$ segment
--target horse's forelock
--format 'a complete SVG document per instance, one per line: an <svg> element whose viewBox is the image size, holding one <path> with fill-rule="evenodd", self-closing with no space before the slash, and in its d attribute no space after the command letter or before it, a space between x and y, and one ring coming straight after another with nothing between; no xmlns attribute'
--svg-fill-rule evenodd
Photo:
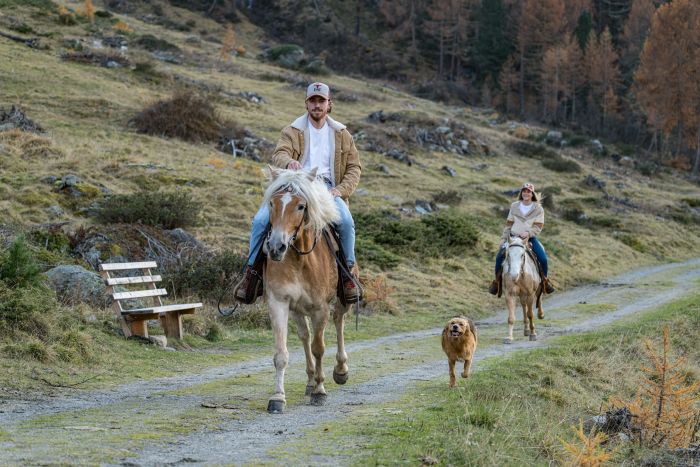
<svg viewBox="0 0 700 467"><path fill-rule="evenodd" d="M278 176L270 183L265 192L263 203L268 204L275 193L283 190L287 190L303 198L307 201L307 213L308 217L307 228L320 232L324 227L330 223L336 222L341 218L334 201L325 184L319 180L309 180L308 173L301 171L281 170Z"/></svg>

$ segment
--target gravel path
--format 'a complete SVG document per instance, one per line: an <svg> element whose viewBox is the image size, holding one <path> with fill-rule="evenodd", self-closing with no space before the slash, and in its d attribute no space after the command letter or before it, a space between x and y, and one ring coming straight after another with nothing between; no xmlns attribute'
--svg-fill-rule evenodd
<svg viewBox="0 0 700 467"><path fill-rule="evenodd" d="M332 387L326 406L318 407L304 404L288 406L284 415L270 415L263 412L249 420L231 420L213 430L202 429L162 443L152 444L135 456L123 460L130 465L169 465L183 463L205 465L267 463L275 461L267 453L282 443L303 439L305 432L326 421L352 413L356 406L382 403L398 399L418 381L446 378L446 363L443 359L420 362L406 370L387 371L366 382L342 387ZM568 325L557 327L545 322L538 323L539 341L531 342L520 339L511 345L489 345L481 339L473 370L478 371L479 362L492 357L548 345L548 337L592 330L638 312L650 310L679 298L692 289L689 284L700 278L700 257L689 261L639 269L618 276L605 283L581 287L547 298L544 304L547 317L557 320L567 319ZM5 402L0 407L0 424L9 434L18 423L46 415L114 405L148 398L175 389L182 389L241 375L264 372L270 373L270 389L272 384L271 356L210 369L196 375L184 375L131 383L105 391L80 393L64 398L37 403L24 401ZM440 336L441 328L425 330L388 336L364 342L350 343L346 346L353 363L359 360L363 350L391 349L409 342L432 336ZM495 315L477 322L479 332L506 333L506 312L502 311ZM580 303L617 305L614 311L579 317L574 310ZM290 351L290 366L302 366L304 360L302 351ZM342 459L320 458L308 459L308 464L342 464ZM192 397L172 397L170 402L191 407L197 404ZM4 456L0 449L0 463L18 461L16 455ZM328 347L326 355L333 355L336 349ZM46 463L44 459L37 458L33 462ZM26 451L21 459L27 460Z"/></svg>

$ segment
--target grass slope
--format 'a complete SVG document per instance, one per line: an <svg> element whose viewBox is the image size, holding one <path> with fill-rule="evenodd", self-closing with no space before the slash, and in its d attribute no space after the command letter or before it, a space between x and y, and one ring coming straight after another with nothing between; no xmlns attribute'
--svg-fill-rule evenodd
<svg viewBox="0 0 700 467"><path fill-rule="evenodd" d="M81 20L74 26L62 26L47 2L4 2L0 14L0 29L16 20L30 26L48 48L37 50L0 38L0 108L20 103L29 116L45 128L47 151L29 152L17 140L0 141L0 209L5 223L31 227L51 221L47 209L58 204L67 212L61 219L74 228L94 222L80 210L101 197L100 186L114 193L132 193L143 189L188 190L204 205L202 221L192 232L209 246L246 250L250 221L260 201L263 164L244 159L234 160L207 144L193 144L135 133L127 121L151 101L169 96L174 88L183 85L208 94L224 118L232 118L257 135L276 141L280 129L303 112L303 83L320 78L282 69L255 58L264 38L248 23L237 24L239 41L250 53L218 62L219 43L225 28L210 20L181 9L167 8L168 17L179 22L195 21L196 27L188 33L145 22L140 15L99 18L94 25ZM361 264L364 275L386 274L400 318L371 316L373 326L385 333L436 326L458 311L479 318L502 303L485 293L504 216L502 209L511 201L505 193L526 180L550 190L558 211L549 210L542 238L549 252L551 276L562 287L595 280L636 266L697 256L700 252L697 226L676 221L667 216L686 201L700 198L698 186L668 172L649 178L620 166L607 157L595 157L584 148L563 149L562 153L584 167L579 175L546 170L537 160L517 155L511 147L516 140L508 123L493 118L489 110L450 107L416 98L381 83L348 76L329 75L321 78L340 91L332 116L348 124L351 132L367 124L366 115L376 111L418 116L440 126L447 120L466 125L472 147L487 146L490 151L478 150L468 157L413 147L410 151L417 164L409 166L375 152L363 151L362 191L351 199L353 211L369 213L382 208L413 208L417 199L430 199L444 190L456 190L464 200L453 209L460 215L468 216L479 229L479 242L451 257L426 257L417 252L386 272L376 263ZM148 52L131 47L128 55L132 62L152 62L158 75L142 75L128 68L109 69L63 61L60 57L67 40L79 39L89 46L97 35L114 35L111 26L117 18L133 28L129 41L150 33L184 50L183 64L156 61ZM83 324L95 347L112 349L110 357L99 355L85 365L51 362L64 372L90 370L108 375L103 385L121 378L153 377L181 366L192 368L207 364L199 353L168 354L162 358L178 365L153 364L153 352L113 338L112 327L103 328L87 318ZM230 328L222 344L211 345L199 337L185 342L187 346L245 353L270 339L264 330L249 342L249 332ZM69 200L43 180L73 173L95 189L82 201ZM10 375L2 381L6 388L31 386L31 369L43 366L38 362L17 362L2 353L0 362ZM616 220L593 228L565 220L563 213L565 207L580 207L590 216ZM608 197L583 182L588 173L606 182ZM133 374L104 371L115 362L133 362ZM259 106L237 96L243 91L255 91L267 101ZM368 240L358 231L358 256L363 259ZM215 321L215 309L209 304L203 315ZM74 10L81 6L81 1L58 2ZM446 164L455 169L456 177L448 177L442 169ZM404 214L403 218L416 219L417 214ZM626 199L638 209L618 202ZM530 128L535 135L546 129ZM86 316L104 313L92 310Z"/></svg>

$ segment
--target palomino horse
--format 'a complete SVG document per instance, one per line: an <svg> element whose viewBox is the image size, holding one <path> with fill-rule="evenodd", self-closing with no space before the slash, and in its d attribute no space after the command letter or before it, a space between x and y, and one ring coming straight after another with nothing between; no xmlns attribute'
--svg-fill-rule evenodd
<svg viewBox="0 0 700 467"><path fill-rule="evenodd" d="M278 169L269 167L270 183L265 192L264 201L269 207L271 229L265 244L268 257L264 270L265 292L275 340L274 366L276 370L275 391L268 401L268 413L282 413L286 403L284 385L285 370L288 364L287 333L290 314L296 325L298 334L304 346L308 379L306 389L313 405L324 405L326 398L322 360L325 348L324 331L330 316L329 302L337 295L338 273L334 250L321 238L323 229L330 224L339 220L340 216L332 196L324 183L316 178L316 168L311 172ZM348 378L347 355L344 348L344 328L345 316L349 308L338 301L333 312L337 336L337 351L333 377L336 383L344 384ZM313 338L310 342L309 320L312 326Z"/></svg>
<svg viewBox="0 0 700 467"><path fill-rule="evenodd" d="M524 335L529 337L529 341L537 341L537 336L534 325L533 304L536 300L538 309L538 318L544 318L544 312L541 305L541 300L538 292L541 282L537 266L526 250L527 241L519 237L511 236L508 242L503 271L503 282L507 307L509 314L508 318L509 332L508 337L504 338L504 343L509 344L513 342L513 329L515 321L515 298L519 298L523 311Z"/></svg>

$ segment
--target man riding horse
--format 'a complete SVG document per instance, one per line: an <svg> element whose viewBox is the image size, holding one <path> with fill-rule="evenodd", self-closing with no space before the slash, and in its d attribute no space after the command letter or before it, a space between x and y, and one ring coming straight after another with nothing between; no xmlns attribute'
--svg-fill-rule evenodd
<svg viewBox="0 0 700 467"><path fill-rule="evenodd" d="M283 130L272 157L273 164L278 167L294 170L318 168L317 175L325 182L335 201L342 218L335 226L348 267L347 271L352 271L355 261L355 232L354 221L348 207L348 198L355 190L360 181L361 167L359 156L352 137L344 125L331 118L332 103L329 86L316 81L307 87L305 100L306 112ZM258 273L253 266L256 258L256 249L262 242L262 238L268 226L270 214L267 205L262 205L253 219L248 262L244 276L235 289L234 296L240 301L246 301L246 291L250 283ZM360 292L353 277L345 276L343 282L343 291L346 303L353 303L359 300Z"/></svg>

